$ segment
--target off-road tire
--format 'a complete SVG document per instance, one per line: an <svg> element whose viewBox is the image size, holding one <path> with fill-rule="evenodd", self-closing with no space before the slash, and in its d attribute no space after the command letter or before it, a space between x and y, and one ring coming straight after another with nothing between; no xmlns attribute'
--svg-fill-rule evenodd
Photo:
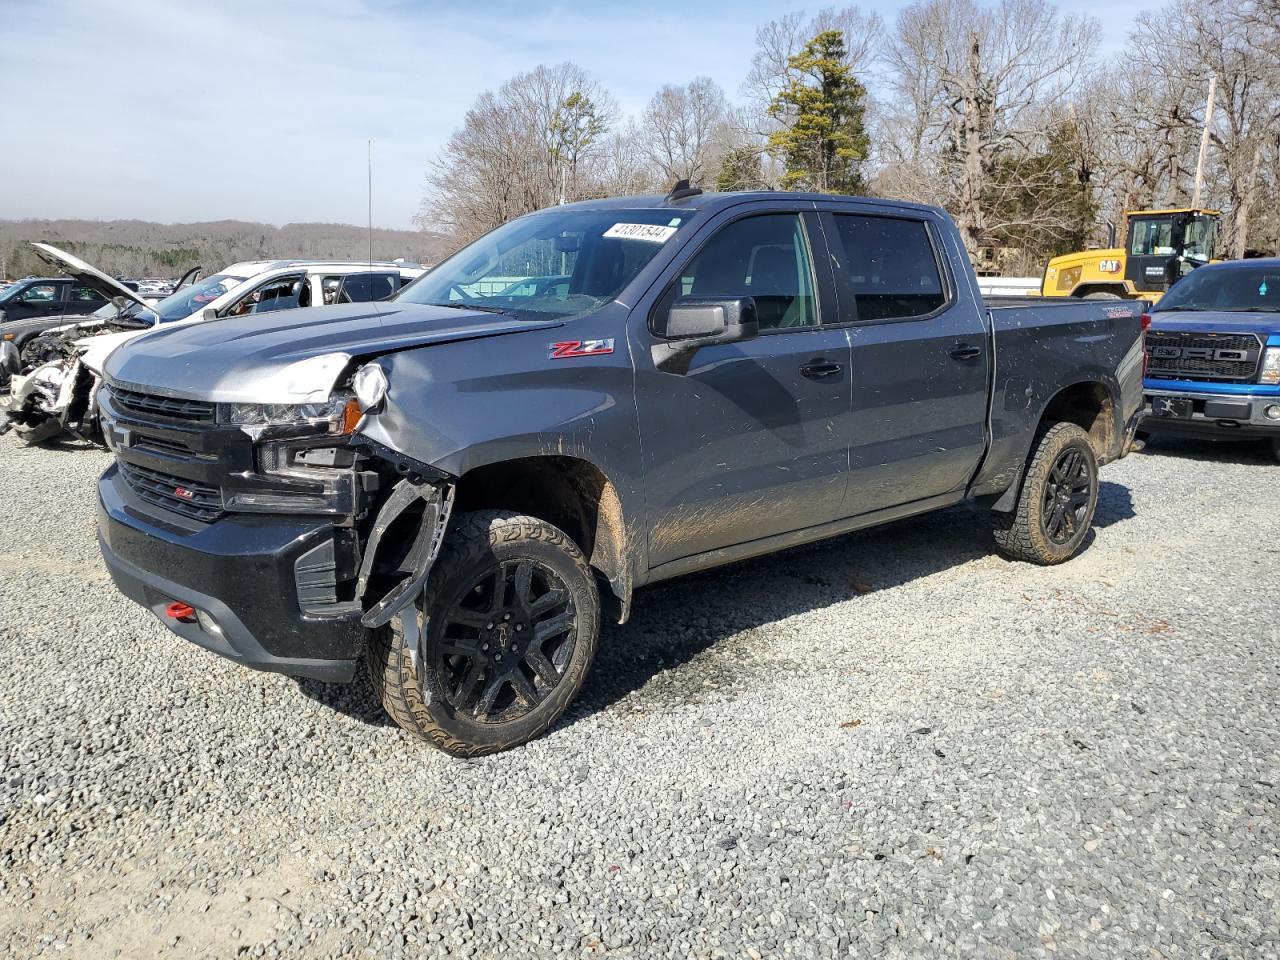
<svg viewBox="0 0 1280 960"><path fill-rule="evenodd" d="M1010 513L995 513L994 537L999 550L1010 558L1040 565L1055 565L1069 560L1079 552L1090 530L1096 510L1099 489L1097 461L1088 433L1075 423L1060 422L1040 428L1025 475L1016 508ZM1055 542L1045 531L1044 500L1054 466L1069 450L1078 451L1084 459L1089 479L1089 493L1085 510L1072 535L1064 543Z"/></svg>
<svg viewBox="0 0 1280 960"><path fill-rule="evenodd" d="M477 511L455 515L422 596L385 627L369 634L368 668L385 710L400 727L453 756L470 757L494 753L528 742L541 734L563 714L581 687L595 653L600 628L600 600L593 575L580 549L563 531L538 518L507 511ZM576 616L576 634L568 663L564 666L561 680L539 704L522 717L504 722L482 722L454 709L447 698L444 682L433 668L433 644L441 643L442 619L453 603L487 567L526 557L551 567L570 592ZM403 617L426 615L426 628L416 666L405 642Z"/></svg>

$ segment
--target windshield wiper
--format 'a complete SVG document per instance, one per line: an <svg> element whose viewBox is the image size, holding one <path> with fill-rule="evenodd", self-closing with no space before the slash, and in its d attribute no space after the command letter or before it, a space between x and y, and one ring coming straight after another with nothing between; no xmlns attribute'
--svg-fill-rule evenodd
<svg viewBox="0 0 1280 960"><path fill-rule="evenodd" d="M461 303L448 302L442 303L432 302L428 302L423 305L426 305L463 310L470 310L498 314L504 314L508 312L504 309L491 306L476 305Z"/></svg>
<svg viewBox="0 0 1280 960"><path fill-rule="evenodd" d="M1155 313L1174 312L1188 312L1205 311L1211 309L1197 306L1187 305L1177 305L1169 307L1162 307L1158 304L1153 307L1151 312Z"/></svg>
<svg viewBox="0 0 1280 960"><path fill-rule="evenodd" d="M1280 313L1280 306L1261 305L1257 306L1229 309L1222 312L1241 313Z"/></svg>

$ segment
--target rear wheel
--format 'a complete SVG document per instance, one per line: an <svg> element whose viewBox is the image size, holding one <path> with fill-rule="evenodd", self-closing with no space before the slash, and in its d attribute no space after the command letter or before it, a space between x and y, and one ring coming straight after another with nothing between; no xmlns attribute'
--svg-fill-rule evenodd
<svg viewBox="0 0 1280 960"><path fill-rule="evenodd" d="M499 511L483 511L456 516L421 598L370 639L369 667L387 712L402 728L455 756L475 756L499 751L527 742L545 731L566 709L581 686L595 652L599 630L599 600L595 580L580 550L561 530L537 518ZM410 637L420 637L416 658Z"/></svg>
<svg viewBox="0 0 1280 960"><path fill-rule="evenodd" d="M1017 506L1012 513L996 514L995 539L1000 550L1012 558L1043 565L1062 563L1078 553L1092 524L1098 500L1098 470L1096 458L1088 433L1074 423L1056 423L1041 432L1027 469Z"/></svg>
<svg viewBox="0 0 1280 960"><path fill-rule="evenodd" d="M1106 291L1095 291L1084 295L1082 299L1105 300L1118 300L1123 299L1119 294Z"/></svg>

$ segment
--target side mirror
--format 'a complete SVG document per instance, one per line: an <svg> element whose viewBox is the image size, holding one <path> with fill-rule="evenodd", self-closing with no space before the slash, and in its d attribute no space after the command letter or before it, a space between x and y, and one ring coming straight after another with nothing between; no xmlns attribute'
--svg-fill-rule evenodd
<svg viewBox="0 0 1280 960"><path fill-rule="evenodd" d="M714 298L678 297L665 312L660 311L651 319L651 331L663 341L653 346L654 365L669 372L684 372L693 353L700 347L747 341L758 337L759 329L756 306L753 298Z"/></svg>
<svg viewBox="0 0 1280 960"><path fill-rule="evenodd" d="M201 312L201 316L204 321L212 321L218 319L217 311L211 307L206 307Z"/></svg>

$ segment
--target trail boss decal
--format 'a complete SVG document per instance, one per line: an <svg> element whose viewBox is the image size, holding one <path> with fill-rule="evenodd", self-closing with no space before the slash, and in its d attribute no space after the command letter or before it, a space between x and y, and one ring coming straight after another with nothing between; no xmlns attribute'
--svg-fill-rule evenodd
<svg viewBox="0 0 1280 960"><path fill-rule="evenodd" d="M556 342L549 345L549 359L563 359L604 354L610 354L614 352L614 338L589 340L576 340Z"/></svg>

